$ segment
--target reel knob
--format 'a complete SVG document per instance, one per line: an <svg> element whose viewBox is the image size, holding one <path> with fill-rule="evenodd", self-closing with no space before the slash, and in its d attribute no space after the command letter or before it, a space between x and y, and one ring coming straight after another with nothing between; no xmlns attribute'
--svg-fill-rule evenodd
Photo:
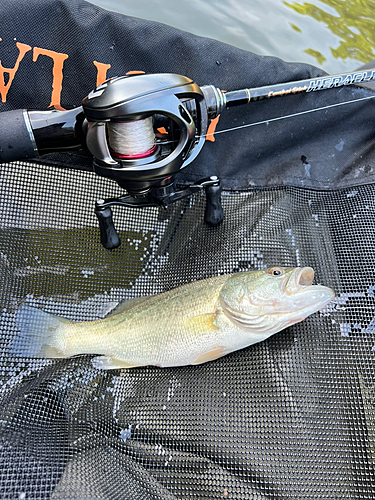
<svg viewBox="0 0 375 500"><path fill-rule="evenodd" d="M103 200L99 200L96 205L95 212L98 219L100 230L100 240L102 245L107 249L114 249L120 246L121 241L115 228L112 217L112 211L110 207L104 208L100 208L100 204L105 202Z"/></svg>

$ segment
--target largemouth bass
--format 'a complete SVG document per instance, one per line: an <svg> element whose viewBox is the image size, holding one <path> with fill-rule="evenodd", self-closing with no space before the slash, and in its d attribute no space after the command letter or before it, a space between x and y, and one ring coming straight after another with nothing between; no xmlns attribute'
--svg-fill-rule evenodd
<svg viewBox="0 0 375 500"><path fill-rule="evenodd" d="M92 361L94 367L104 369L116 369L150 365L165 367L202 364L261 341L289 326L301 321L327 304L334 298L334 293L330 288L320 285L313 285L314 272L311 267L293 268L274 267L268 270L243 272L215 277L191 283L158 295L130 300L119 306L105 319L79 323L55 316L25 305L20 307L16 317L19 333L12 342L11 349L12 354L30 357L55 358L65 358L82 354L96 354Z"/></svg>

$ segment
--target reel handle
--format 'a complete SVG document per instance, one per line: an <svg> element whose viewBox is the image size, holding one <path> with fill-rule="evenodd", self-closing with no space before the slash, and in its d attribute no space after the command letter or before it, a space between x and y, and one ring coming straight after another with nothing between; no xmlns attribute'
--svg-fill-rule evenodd
<svg viewBox="0 0 375 500"><path fill-rule="evenodd" d="M204 219L206 223L212 226L217 226L223 219L223 211L221 203L221 187L219 178L214 175L208 178L202 179L197 183L180 190L175 190L174 181L168 185L153 188L148 195L141 197L134 197L128 194L117 198L111 198L104 200L99 200L96 202L95 213L99 221L101 240L101 244L107 249L111 250L120 246L121 241L115 228L112 217L111 206L119 206L132 208L153 207L162 207L167 210L168 205L191 195L204 189L206 196L206 203Z"/></svg>

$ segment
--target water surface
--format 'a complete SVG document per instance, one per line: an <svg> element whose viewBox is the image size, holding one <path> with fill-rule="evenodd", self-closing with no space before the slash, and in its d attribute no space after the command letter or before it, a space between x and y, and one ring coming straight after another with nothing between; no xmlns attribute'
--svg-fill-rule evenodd
<svg viewBox="0 0 375 500"><path fill-rule="evenodd" d="M263 55L273 55L288 61L309 63L322 68L329 73L336 73L356 69L364 63L375 59L375 0L310 0L306 2L301 1L265 0L168 0L90 0L96 5L128 15L161 22L198 35L215 39Z"/></svg>

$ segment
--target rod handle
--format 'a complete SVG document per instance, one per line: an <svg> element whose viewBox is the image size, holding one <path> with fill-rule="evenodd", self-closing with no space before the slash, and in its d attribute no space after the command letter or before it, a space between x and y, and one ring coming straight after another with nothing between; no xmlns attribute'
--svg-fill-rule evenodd
<svg viewBox="0 0 375 500"><path fill-rule="evenodd" d="M19 109L12 111L8 111L0 113L0 163L9 162L31 158L35 158L38 154L38 152L28 116L25 110Z"/></svg>

